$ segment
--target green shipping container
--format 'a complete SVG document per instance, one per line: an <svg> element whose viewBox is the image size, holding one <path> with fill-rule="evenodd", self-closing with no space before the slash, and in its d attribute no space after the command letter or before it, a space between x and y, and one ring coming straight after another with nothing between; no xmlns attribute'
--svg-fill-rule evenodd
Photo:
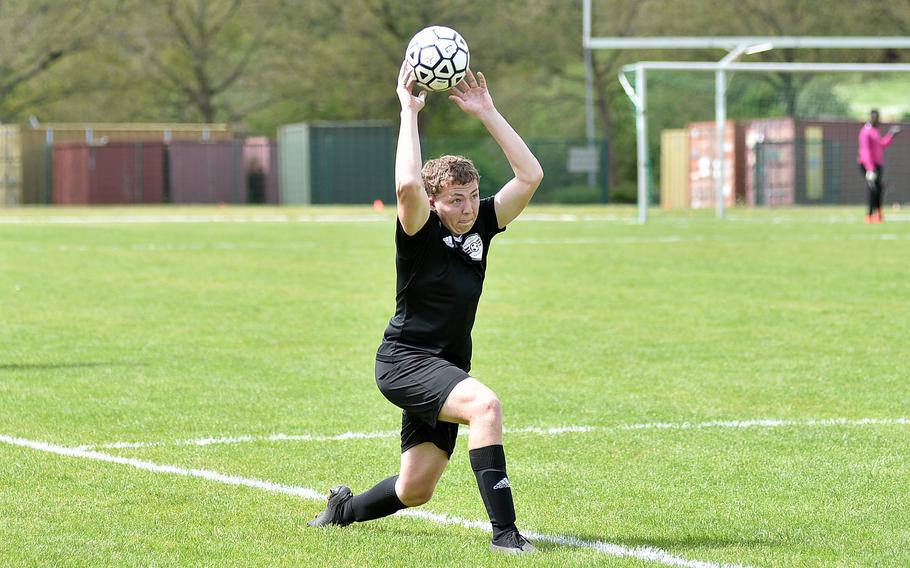
<svg viewBox="0 0 910 568"><path fill-rule="evenodd" d="M280 128L278 137L281 202L285 204L368 204L380 199L388 204L395 201L394 170L396 131L392 122L318 122L287 125Z"/></svg>

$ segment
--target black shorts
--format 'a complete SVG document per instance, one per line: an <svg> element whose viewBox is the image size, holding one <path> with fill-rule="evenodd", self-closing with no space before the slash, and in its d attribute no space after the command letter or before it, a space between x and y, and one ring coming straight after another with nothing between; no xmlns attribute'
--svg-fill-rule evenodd
<svg viewBox="0 0 910 568"><path fill-rule="evenodd" d="M470 376L467 371L443 359L419 350L398 348L394 357L383 357L390 360L376 360L375 372L377 385L384 396L391 402L403 410L401 433L401 452L422 443L431 442L451 456L454 451L459 424L439 421L438 416L447 398L456 385Z"/></svg>

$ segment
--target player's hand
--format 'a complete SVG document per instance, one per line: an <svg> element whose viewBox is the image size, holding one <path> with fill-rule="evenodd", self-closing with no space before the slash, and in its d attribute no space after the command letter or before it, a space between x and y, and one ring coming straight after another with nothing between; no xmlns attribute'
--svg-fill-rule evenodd
<svg viewBox="0 0 910 568"><path fill-rule="evenodd" d="M413 89L416 83L416 78L412 68L406 61L403 61L398 78L397 94L403 111L408 110L415 112L419 112L424 107L427 94L427 91L421 91L416 97L413 93Z"/></svg>
<svg viewBox="0 0 910 568"><path fill-rule="evenodd" d="M468 69L464 80L450 90L449 99L456 103L462 110L472 115L477 116L495 109L493 101L488 89L485 77L481 72L478 72L476 78L472 71Z"/></svg>
<svg viewBox="0 0 910 568"><path fill-rule="evenodd" d="M875 183L877 179L877 175L876 171L872 170L867 170L865 176L866 179L868 183Z"/></svg>
<svg viewBox="0 0 910 568"><path fill-rule="evenodd" d="M894 135L899 134L897 133L901 132L901 127L897 125L895 125L889 128L889 134Z"/></svg>

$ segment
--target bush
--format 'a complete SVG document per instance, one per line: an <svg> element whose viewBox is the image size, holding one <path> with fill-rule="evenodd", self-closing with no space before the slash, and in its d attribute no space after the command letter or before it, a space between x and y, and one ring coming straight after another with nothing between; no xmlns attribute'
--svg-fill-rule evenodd
<svg viewBox="0 0 910 568"><path fill-rule="evenodd" d="M595 203L602 203L603 201L600 188L584 185L571 185L569 186L548 187L537 191L534 198L534 202L539 203L557 203L572 204Z"/></svg>
<svg viewBox="0 0 910 568"><path fill-rule="evenodd" d="M609 197L609 202L615 204L620 203L624 204L637 203L638 188L636 182L622 182L619 184L610 188Z"/></svg>

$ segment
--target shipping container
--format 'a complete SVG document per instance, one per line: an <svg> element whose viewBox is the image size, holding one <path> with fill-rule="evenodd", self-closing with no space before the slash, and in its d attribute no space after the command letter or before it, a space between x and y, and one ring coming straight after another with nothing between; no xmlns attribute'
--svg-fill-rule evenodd
<svg viewBox="0 0 910 568"><path fill-rule="evenodd" d="M246 179L243 163L243 143L241 140L205 142L175 141L167 144L168 176L168 202L180 204L214 204L229 203L238 204L247 202Z"/></svg>
<svg viewBox="0 0 910 568"><path fill-rule="evenodd" d="M794 120L790 118L751 120L746 126L747 152L747 193L754 204L760 205L783 206L798 204L834 204L853 205L867 203L867 186L858 166L858 135L864 123L859 121ZM910 175L910 162L900 159L910 148L910 141L897 136L893 145L885 150L885 203L905 203L910 201L910 185L906 181ZM880 125L879 130L885 133L889 125Z"/></svg>
<svg viewBox="0 0 910 568"><path fill-rule="evenodd" d="M377 199L394 203L394 172L396 129L390 122L349 122L343 123L317 122L282 126L279 130L279 163L281 187L281 202L288 204L314 204L371 203Z"/></svg>
<svg viewBox="0 0 910 568"><path fill-rule="evenodd" d="M709 208L716 206L716 191L715 172L717 168L716 159L717 133L714 121L690 123L687 127L689 144L689 203L692 208ZM724 171L723 193L725 206L732 207L737 201L745 201L745 166L743 161L745 141L743 126L734 121L727 121L724 130L724 145L723 149Z"/></svg>
<svg viewBox="0 0 910 568"><path fill-rule="evenodd" d="M661 134L660 159L661 165L660 198L662 207L666 209L681 208L686 208L690 207L689 182L689 132L684 129L675 129L671 130L664 130Z"/></svg>
<svg viewBox="0 0 910 568"><path fill-rule="evenodd" d="M53 175L52 145L57 142L79 141L98 144L117 141L150 141L165 142L173 140L223 140L233 138L232 129L226 124L101 123L46 123L34 127L26 125L0 125L0 152L4 151L3 144L10 143L12 149L10 153L19 156L19 166L4 158L5 154L0 153L0 179L16 180L16 185L4 184L3 189L7 196L0 204L19 204L52 203ZM13 173L6 172L4 168L10 168Z"/></svg>
<svg viewBox="0 0 910 568"><path fill-rule="evenodd" d="M53 179L53 203L86 205L105 204L141 204L162 203L164 199L164 144L160 142L114 142L103 145L96 145L83 142L65 142L55 144L51 150L55 175Z"/></svg>
<svg viewBox="0 0 910 568"><path fill-rule="evenodd" d="M745 162L747 167L746 182L746 202L750 205L785 206L795 204L795 148L793 142L796 130L795 122L791 117L751 120L745 124L746 154Z"/></svg>
<svg viewBox="0 0 910 568"><path fill-rule="evenodd" d="M249 137L244 140L243 151L243 161L246 178L247 202L252 203L280 204L278 157L277 142L264 137Z"/></svg>

